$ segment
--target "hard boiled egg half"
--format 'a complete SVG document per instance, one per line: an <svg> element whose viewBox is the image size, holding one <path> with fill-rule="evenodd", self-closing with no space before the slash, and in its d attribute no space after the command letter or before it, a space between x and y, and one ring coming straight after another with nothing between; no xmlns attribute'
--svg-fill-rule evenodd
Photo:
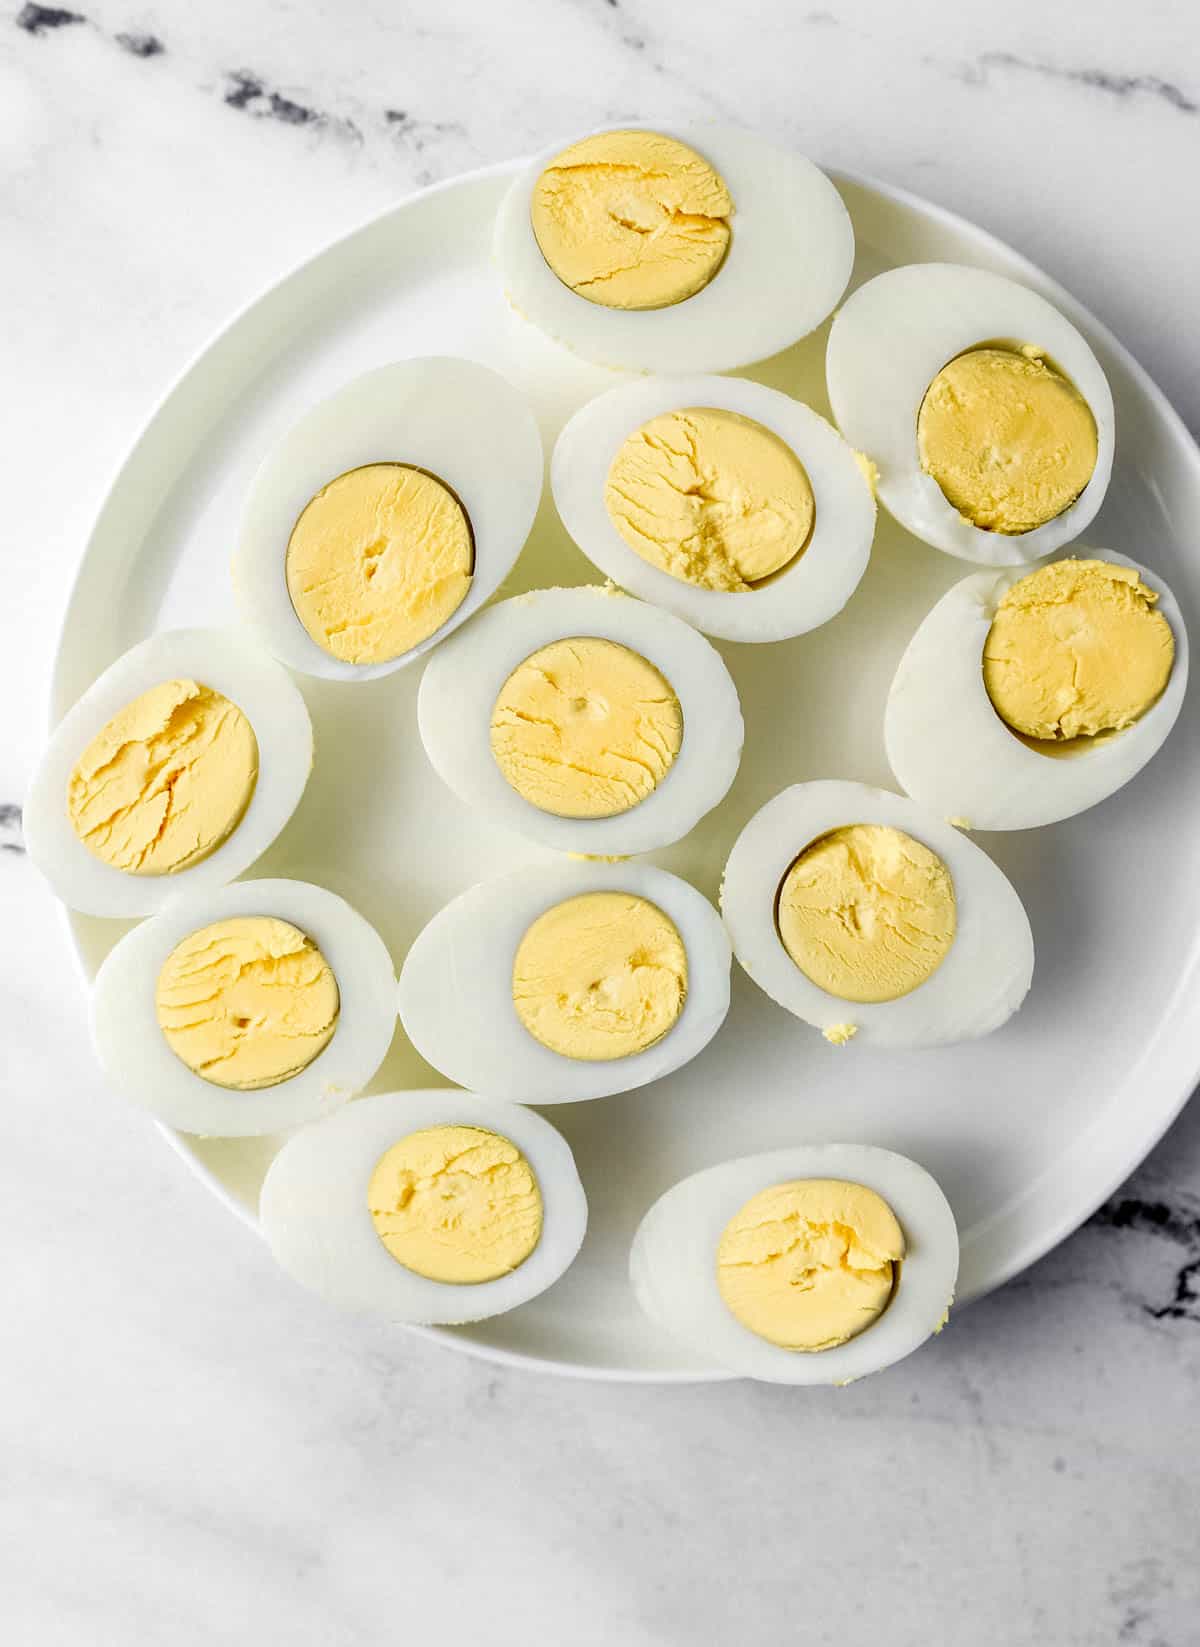
<svg viewBox="0 0 1200 1647"><path fill-rule="evenodd" d="M1019 897L1000 869L960 831L905 798L858 783L829 780L792 786L773 798L747 823L729 855L720 903L736 957L749 976L777 1003L822 1031L829 1042L905 1048L945 1044L985 1035L1003 1024L1019 1006L1030 986L1034 956L1031 929Z"/></svg>
<svg viewBox="0 0 1200 1647"><path fill-rule="evenodd" d="M387 949L371 925L341 898L313 884L273 879L237 883L214 895L180 900L121 939L103 962L94 985L91 1008L93 1038L103 1069L122 1094L175 1128L198 1135L245 1137L280 1131L327 1115L367 1085L386 1056L395 1027L393 966Z"/></svg>
<svg viewBox="0 0 1200 1647"><path fill-rule="evenodd" d="M271 653L300 672L338 680L370 680L411 663L473 615L495 592L525 543L541 496L544 454L533 413L521 395L496 373L468 359L434 357L397 361L355 379L307 412L266 457L254 481L233 563L234 587L242 612Z"/></svg>
<svg viewBox="0 0 1200 1647"><path fill-rule="evenodd" d="M418 722L426 752L441 777L468 806L549 847L591 855L629 855L679 840L724 797L737 772L744 732L737 690L719 653L688 624L610 587L539 590L501 602L437 651L424 672L418 700Z"/></svg>
<svg viewBox="0 0 1200 1647"><path fill-rule="evenodd" d="M1188 677L1188 638L1178 603L1158 574L1112 550L1079 548L1038 568L971 574L947 592L921 623L901 660L888 697L884 728L888 759L900 784L921 805L941 814L962 816L973 829L1000 830L1036 827L1073 816L1102 800L1128 782L1162 746L1182 708Z"/></svg>
<svg viewBox="0 0 1200 1647"><path fill-rule="evenodd" d="M694 127L606 128L546 150L521 170L501 205L496 224L495 257L510 303L525 318L573 351L602 365L648 371L729 370L776 353L814 330L833 309L845 288L854 258L854 236L848 213L834 185L809 160L744 131L708 124Z"/></svg>
<svg viewBox="0 0 1200 1647"><path fill-rule="evenodd" d="M698 1054L720 1028L729 1006L729 942L713 906L688 883L665 871L642 864L535 866L473 887L443 908L420 933L401 967L398 1006L403 1027L419 1053L449 1079L492 1097L546 1104L586 1100L639 1087L680 1067Z"/></svg>
<svg viewBox="0 0 1200 1647"><path fill-rule="evenodd" d="M827 355L827 384L836 422L848 441L870 456L878 471L877 497L902 526L929 544L955 556L993 566L1030 564L1077 537L1095 517L1108 487L1115 448L1112 393L1093 351L1078 330L1045 298L1012 280L981 269L949 264L920 264L890 270L863 284L844 304L831 327Z"/></svg>
<svg viewBox="0 0 1200 1647"><path fill-rule="evenodd" d="M833 618L852 596L868 565L876 514L872 490L856 455L825 419L798 400L751 382L712 376L688 376L630 382L593 399L572 417L556 442L551 472L555 503L568 532L593 563L613 581L707 633L733 641L768 642L804 634Z"/></svg>
<svg viewBox="0 0 1200 1647"><path fill-rule="evenodd" d="M286 671L233 630L187 629L161 632L134 647L106 669L58 724L39 765L24 807L24 830L29 853L58 896L71 907L89 914L128 918L152 913L177 897L219 888L243 873L268 848L291 817L306 786L313 760L312 726L303 699Z"/></svg>
<svg viewBox="0 0 1200 1647"><path fill-rule="evenodd" d="M958 1272L959 1246L954 1214L935 1180L915 1162L888 1150L856 1144L799 1145L714 1166L681 1181L659 1198L642 1220L632 1247L629 1271L640 1307L678 1341L736 1374L789 1385L843 1384L882 1369L908 1355L946 1323Z"/></svg>
<svg viewBox="0 0 1200 1647"><path fill-rule="evenodd" d="M288 1140L269 1168L259 1201L262 1230L277 1261L296 1281L336 1304L410 1324L466 1323L500 1314L541 1293L562 1275L579 1251L587 1224L587 1204L570 1148L553 1127L533 1111L457 1090L400 1091L363 1099Z"/></svg>

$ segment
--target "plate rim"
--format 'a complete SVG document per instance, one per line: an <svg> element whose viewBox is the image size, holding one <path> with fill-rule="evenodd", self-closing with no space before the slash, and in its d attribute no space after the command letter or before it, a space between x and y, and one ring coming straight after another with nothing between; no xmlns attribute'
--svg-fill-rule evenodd
<svg viewBox="0 0 1200 1647"><path fill-rule="evenodd" d="M467 184L516 175L529 162L526 156L473 168L411 191L327 241L267 283L207 335L157 397L111 472L69 582L52 659L48 700L48 730L52 731L74 700L66 699L67 635L72 631L92 550L113 499L152 429L195 369L254 310L286 285L363 233L423 201ZM1166 393L1131 351L1087 306L1011 244L952 209L907 189L855 170L821 164L834 185L860 189L966 237L1003 258L1060 307L1118 362L1153 406L1158 421L1200 481L1200 447ZM1000 1287L1044 1257L1077 1230L1139 1166L1179 1116L1200 1081L1200 1037L1190 1051L1183 1082L1173 1082L1170 1098L1137 1134L1136 1159L1124 1152L1120 1165L1098 1175L1084 1195L1070 1202L1060 1217L1041 1226L1037 1235L1014 1247L982 1289L959 1300L958 1309ZM405 1326L404 1330L483 1362L570 1379L634 1385L672 1386L731 1382L739 1376L719 1367L661 1368L617 1367L556 1360L471 1339L445 1327ZM240 1223L262 1239L258 1220L209 1167L193 1154L184 1135L160 1122L153 1123L169 1147ZM73 965L86 996L92 983L71 911L59 903L55 912L66 934ZM973 1231L980 1240L1006 1211L1000 1208ZM1076 1145L1087 1136L1090 1127L1076 1137ZM1172 1002L1184 985L1180 977Z"/></svg>

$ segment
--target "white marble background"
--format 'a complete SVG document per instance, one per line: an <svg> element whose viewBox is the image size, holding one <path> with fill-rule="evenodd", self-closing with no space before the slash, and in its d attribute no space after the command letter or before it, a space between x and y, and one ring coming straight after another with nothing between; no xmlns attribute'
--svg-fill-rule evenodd
<svg viewBox="0 0 1200 1647"><path fill-rule="evenodd" d="M14 1646L239 1643L552 1642L588 1647L788 1641L970 1647L1192 1647L1200 1638L1197 1453L1200 1352L1200 1115L1194 1105L1129 1185L1085 1229L1023 1279L960 1315L936 1351L853 1389L806 1397L748 1385L664 1390L563 1382L504 1371L370 1325L345 1323L281 1283L264 1252L187 1175L147 1124L102 1093L85 1042L82 1005L51 902L21 854L18 818L0 810L0 1638ZM112 469L166 384L227 314L301 257L415 186L609 118L722 116L933 196L1011 239L1072 288L1130 344L1199 429L1200 19L1188 0L973 7L945 0L792 6L779 0L495 0L71 0L67 8L0 9L0 803L18 804L41 741L51 649L70 574Z"/></svg>

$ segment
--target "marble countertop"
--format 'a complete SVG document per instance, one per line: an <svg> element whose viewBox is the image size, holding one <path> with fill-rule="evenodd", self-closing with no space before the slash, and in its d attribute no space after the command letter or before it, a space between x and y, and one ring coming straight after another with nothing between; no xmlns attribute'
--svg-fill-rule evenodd
<svg viewBox="0 0 1200 1647"><path fill-rule="evenodd" d="M590 1647L783 1639L838 1643L1187 1647L1200 1633L1196 1415L1200 1386L1200 1112L1194 1104L1132 1180L1072 1239L1004 1291L962 1312L937 1351L877 1380L802 1400L752 1384L664 1389L569 1382L504 1370L367 1323L338 1322L279 1280L266 1255L164 1148L152 1128L104 1093L87 1047L82 1003L54 906L22 854L19 803L41 743L53 640L79 549L116 463L166 385L226 315L300 258L417 186L608 119L718 117L752 124L821 158L924 192L1016 242L1112 325L1200 430L1200 344L1193 318L1200 218L1192 206L1200 146L1200 23L1183 3L1102 1L1077 17L1029 0L996 11L925 0L789 7L780 1L548 0L487 8L471 0L278 1L80 0L58 7L9 3L0 14L0 208L6 580L20 597L0 602L0 1240L5 1278L0 1456L0 1617L13 1644L385 1643L420 1629L446 1641L546 1639Z"/></svg>

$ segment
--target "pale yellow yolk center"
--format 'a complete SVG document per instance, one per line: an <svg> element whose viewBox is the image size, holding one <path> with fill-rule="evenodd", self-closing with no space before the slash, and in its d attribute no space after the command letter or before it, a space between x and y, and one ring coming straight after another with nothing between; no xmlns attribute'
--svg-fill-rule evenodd
<svg viewBox="0 0 1200 1647"><path fill-rule="evenodd" d="M643 559L680 580L715 592L745 592L788 565L805 549L814 524L815 502L807 473L791 448L768 428L738 414L712 408L692 408L661 414L627 437L610 466L605 491L606 512L623 539Z"/></svg>
<svg viewBox="0 0 1200 1647"><path fill-rule="evenodd" d="M474 554L472 530L464 509L450 489L430 474L402 463L374 463L346 472L329 483L308 503L293 528L286 552L286 582L295 613L314 642L337 660L371 665L397 658L436 632L462 604L471 584Z"/></svg>
<svg viewBox="0 0 1200 1647"><path fill-rule="evenodd" d="M67 813L77 835L91 853L110 867L135 875L159 875L177 872L207 857L234 831L251 801L258 774L258 749L254 731L243 712L223 695L192 680L170 680L150 689L113 716L85 749L67 781Z"/></svg>
<svg viewBox="0 0 1200 1647"><path fill-rule="evenodd" d="M875 1192L862 1185L835 1180L799 1180L772 1186L750 1199L728 1223L717 1247L717 1281L721 1298L734 1317L751 1332L782 1349L815 1353L842 1344L872 1325L890 1302L905 1249L904 1235L890 1206Z"/></svg>
<svg viewBox="0 0 1200 1647"><path fill-rule="evenodd" d="M877 1003L905 996L929 979L949 953L956 931L956 903L952 879L944 862L926 846L891 826L858 824L835 829L808 844L788 871L779 889L777 919L780 938L792 959L811 981L837 998L860 1003Z"/></svg>
<svg viewBox="0 0 1200 1647"><path fill-rule="evenodd" d="M196 1074L216 1086L250 1091L277 1085L305 1069L327 1045L336 1030L339 1012L339 990L330 966L312 940L288 922L274 917L240 916L219 921L190 934L170 953L158 977L155 1001L159 1026L173 1053Z"/></svg>
<svg viewBox="0 0 1200 1647"><path fill-rule="evenodd" d="M1098 439L1093 413L1077 389L1034 351L985 346L967 352L946 364L929 386L918 414L917 434L920 463L962 517L979 528L1012 535L1036 529L1065 511L1089 484L1097 459Z"/></svg>
<svg viewBox="0 0 1200 1647"><path fill-rule="evenodd" d="M728 250L733 203L722 179L702 157L683 143L650 131L631 130L594 135L564 150L543 170L534 188L531 205L532 230L547 264L560 281L587 300L613 309L644 310L669 306L693 296L715 276Z"/></svg>
<svg viewBox="0 0 1200 1647"><path fill-rule="evenodd" d="M495 1280L517 1269L537 1247L543 1226L543 1202L538 1180L528 1160L512 1142L498 1134L474 1126L446 1125L418 1131L395 1143L377 1162L368 1185L367 1204L377 1235L390 1255L407 1269L430 1280L452 1284L478 1284Z"/></svg>
<svg viewBox="0 0 1200 1647"><path fill-rule="evenodd" d="M984 684L997 713L1016 732L1036 740L1070 740L1127 728L1151 707L1166 687L1174 661L1174 639L1168 621L1154 608L1158 595L1144 584L1136 570L1101 561L1065 559L1043 567L1014 583L1000 601L985 643L983 661Z"/></svg>
<svg viewBox="0 0 1200 1647"><path fill-rule="evenodd" d="M506 781L533 806L553 815L576 819L609 818L630 810L649 795L668 772L682 746L683 722L678 699L661 673L643 657L623 645L595 637L573 637L550 643L527 658L506 680L493 709L490 733L492 752Z"/></svg>
<svg viewBox="0 0 1200 1647"><path fill-rule="evenodd" d="M512 982L514 1005L522 1024L540 1043L569 1058L594 1061L615 1059L638 1053L667 1035L682 1013L687 993L687 956L680 934L668 916L650 901L624 892L593 892L574 897L549 909L528 928L516 952Z"/></svg>

